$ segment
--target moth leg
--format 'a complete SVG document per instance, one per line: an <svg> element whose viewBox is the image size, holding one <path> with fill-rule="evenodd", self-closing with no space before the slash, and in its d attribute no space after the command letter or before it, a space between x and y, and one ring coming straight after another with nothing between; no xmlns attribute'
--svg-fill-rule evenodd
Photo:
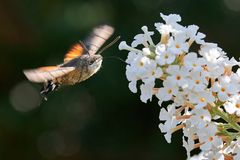
<svg viewBox="0 0 240 160"><path fill-rule="evenodd" d="M43 85L43 86L40 91L40 94L45 101L47 101L47 94L49 91L48 92L49 80L47 83L46 81Z"/></svg>
<svg viewBox="0 0 240 160"><path fill-rule="evenodd" d="M55 91L58 87L59 89L59 84L57 83L52 82L54 81L48 81L44 83L42 89L41 88L40 93L44 100L47 101L47 96L50 92Z"/></svg>

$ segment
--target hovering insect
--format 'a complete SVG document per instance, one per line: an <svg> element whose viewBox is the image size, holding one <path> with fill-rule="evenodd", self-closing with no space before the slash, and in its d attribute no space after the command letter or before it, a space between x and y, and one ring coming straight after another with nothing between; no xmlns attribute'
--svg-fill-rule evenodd
<svg viewBox="0 0 240 160"><path fill-rule="evenodd" d="M97 72L101 68L103 57L99 54L109 46L117 41L117 39L113 42L98 52L99 49L104 43L114 32L114 28L108 25L102 25L93 29L93 30L89 36L84 42L80 42L74 45L70 49L66 54L64 58L64 62L62 64L54 66L47 66L34 69L29 69L23 71L28 80L37 83L43 83L43 87L40 92L44 99L47 100L46 95L50 92L55 90L63 85L73 85L77 83L81 82L89 78Z"/></svg>

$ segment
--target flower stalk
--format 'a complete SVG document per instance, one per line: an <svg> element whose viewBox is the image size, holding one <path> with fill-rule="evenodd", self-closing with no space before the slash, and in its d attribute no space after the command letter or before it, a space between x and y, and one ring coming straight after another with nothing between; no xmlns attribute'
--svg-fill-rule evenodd
<svg viewBox="0 0 240 160"><path fill-rule="evenodd" d="M183 145L187 152L187 158L191 159L190 152L198 148L202 151L199 159L218 159L222 160L227 159L240 160L240 125L238 124L240 121L240 68L235 73L232 69L234 65L239 67L240 62L238 62L233 58L229 58L223 50L214 43L204 42L205 34L198 31L199 27L195 25L183 26L179 24L181 17L175 14L165 15L161 13L160 15L165 23L159 22L155 23L156 31L160 33L159 42L154 43L151 37L156 35L154 31L149 31L147 25L141 28L143 33L137 34L130 46L124 41L119 44L119 49L129 51L126 61L128 65L126 67L126 76L129 82L129 89L134 93L141 92L140 100L145 103L152 100L153 95L158 98L158 105L161 107L159 116L160 122L159 127L167 142L171 143L172 134L177 131L183 130ZM199 45L199 49L197 52L191 51L191 44ZM168 102L169 106L163 106L161 102ZM163 84L159 88L159 83ZM136 82L141 81L141 83Z"/></svg>

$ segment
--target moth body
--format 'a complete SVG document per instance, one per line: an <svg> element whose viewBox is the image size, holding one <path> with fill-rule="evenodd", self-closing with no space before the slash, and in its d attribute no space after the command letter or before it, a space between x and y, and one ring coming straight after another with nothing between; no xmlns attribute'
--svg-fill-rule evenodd
<svg viewBox="0 0 240 160"><path fill-rule="evenodd" d="M97 72L100 68L102 64L102 56L99 54L97 54L98 51L108 38L112 35L114 31L113 27L106 25L102 25L93 29L93 30L89 36L84 42L80 42L74 45L66 54L64 58L64 63L56 66L49 66L32 69L25 70L23 71L28 80L37 83L43 83L43 87L40 92L46 100L47 94L52 91L56 90L58 88L63 85L73 85L81 82L89 78Z"/></svg>
<svg viewBox="0 0 240 160"><path fill-rule="evenodd" d="M62 65L62 67L70 67L74 65L75 67L76 68L72 71L62 76L57 78L54 80L53 81L60 85L73 85L77 83L81 82L89 78L93 75L100 69L102 62L102 56L100 55L84 55L80 57L73 60L73 61Z"/></svg>

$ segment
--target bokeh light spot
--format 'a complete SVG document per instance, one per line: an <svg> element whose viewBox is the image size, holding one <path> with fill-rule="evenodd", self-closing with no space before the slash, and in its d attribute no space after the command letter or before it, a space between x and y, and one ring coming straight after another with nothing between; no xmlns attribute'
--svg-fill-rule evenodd
<svg viewBox="0 0 240 160"><path fill-rule="evenodd" d="M56 131L48 131L44 132L39 136L37 144L38 150L43 157L50 159L54 158L57 156L65 156L65 157L74 155L75 154L79 151L80 147L80 145L78 141L77 136L71 133L66 133L55 130Z"/></svg>
<svg viewBox="0 0 240 160"><path fill-rule="evenodd" d="M237 12L239 12L240 10L240 0L224 0L225 5L231 10Z"/></svg>
<svg viewBox="0 0 240 160"><path fill-rule="evenodd" d="M39 106L40 100L39 92L29 83L25 81L18 83L10 92L10 102L14 109L20 112L27 112L32 110Z"/></svg>

